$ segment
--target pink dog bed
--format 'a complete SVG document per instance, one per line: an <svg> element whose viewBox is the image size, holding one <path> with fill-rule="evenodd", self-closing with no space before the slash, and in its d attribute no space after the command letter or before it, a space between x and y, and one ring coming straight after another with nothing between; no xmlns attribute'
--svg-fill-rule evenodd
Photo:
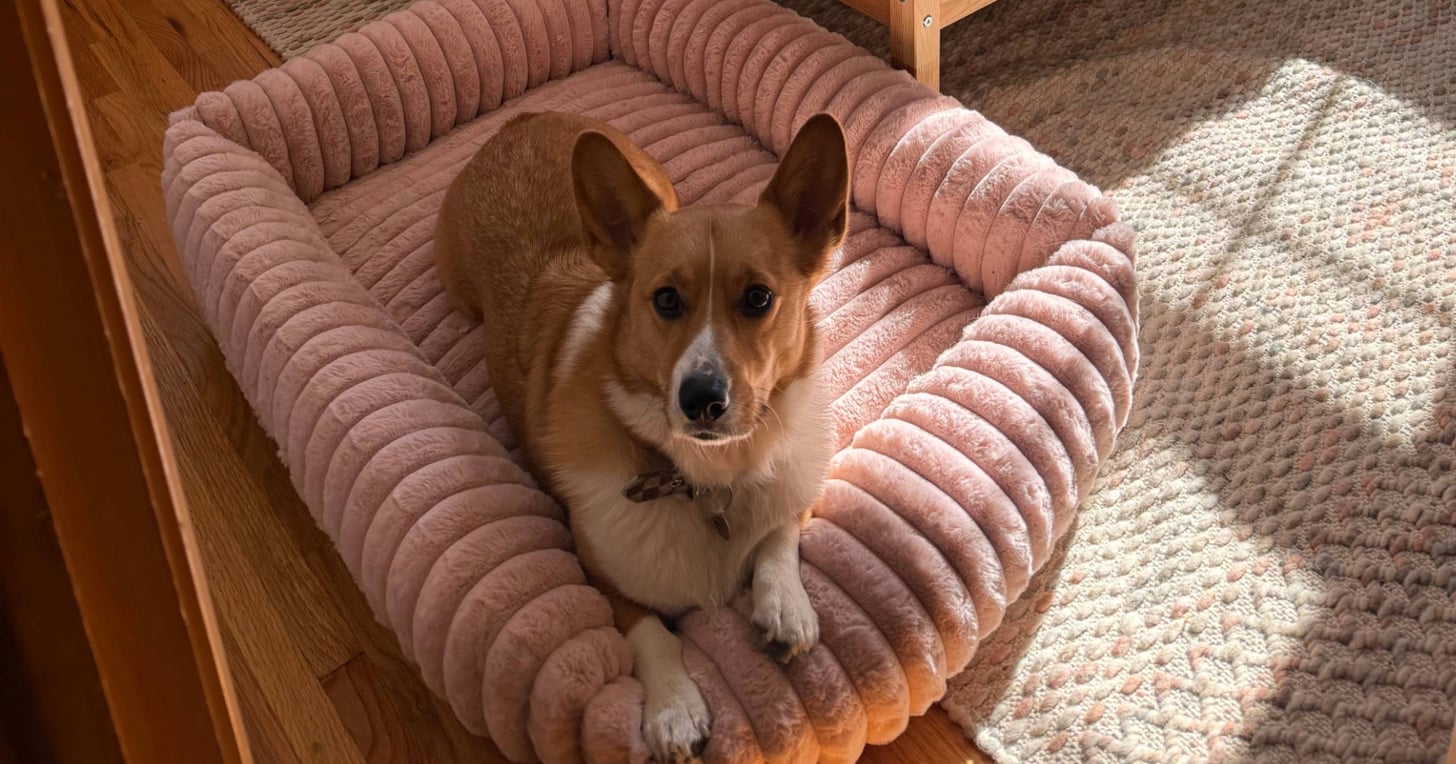
<svg viewBox="0 0 1456 764"><path fill-rule="evenodd" d="M175 113L166 138L164 184L171 230L203 311L237 379L320 526L330 535L376 614L464 723L515 761L642 762L641 691L605 600L585 582L560 511L517 462L482 360L481 328L449 309L432 269L431 233L444 190L463 163L507 118L524 110L572 110L611 121L666 165L684 203L754 199L798 126L817 111L833 112L846 128L854 173L852 230L830 276L816 292L841 449L802 541L803 578L822 622L822 644L784 668L756 651L743 606L688 616L681 626L687 662L715 715L708 761L854 761L865 745L888 742L937 700L1063 534L1128 412L1138 350L1132 235L1107 199L1019 139L768 0L425 0Z"/></svg>

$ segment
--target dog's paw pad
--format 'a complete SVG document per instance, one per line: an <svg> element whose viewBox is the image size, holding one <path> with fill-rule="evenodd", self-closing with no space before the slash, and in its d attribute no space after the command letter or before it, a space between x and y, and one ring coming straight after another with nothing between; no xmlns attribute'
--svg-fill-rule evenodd
<svg viewBox="0 0 1456 764"><path fill-rule="evenodd" d="M711 727L711 715L700 693L689 679L685 687L673 688L662 700L650 699L644 712L643 735L652 759L659 764L681 764L699 758L707 743Z"/></svg>
<svg viewBox="0 0 1456 764"><path fill-rule="evenodd" d="M764 649L779 662L786 662L810 650L818 642L819 632L817 616L807 595L799 581L785 582L764 581L762 586L755 587L753 594L754 607L752 621Z"/></svg>

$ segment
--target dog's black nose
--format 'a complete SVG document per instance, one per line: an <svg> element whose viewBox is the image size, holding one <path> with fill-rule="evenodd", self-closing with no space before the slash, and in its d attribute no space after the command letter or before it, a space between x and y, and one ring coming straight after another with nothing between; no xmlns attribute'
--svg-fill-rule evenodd
<svg viewBox="0 0 1456 764"><path fill-rule="evenodd" d="M723 378L715 375L696 374L686 377L682 382L677 395L680 408L686 418L693 421L713 421L722 417L726 412L729 405L726 382Z"/></svg>

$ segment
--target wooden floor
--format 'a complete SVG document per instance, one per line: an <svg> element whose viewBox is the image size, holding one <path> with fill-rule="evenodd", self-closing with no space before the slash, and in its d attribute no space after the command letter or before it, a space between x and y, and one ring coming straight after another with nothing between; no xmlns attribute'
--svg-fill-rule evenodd
<svg viewBox="0 0 1456 764"><path fill-rule="evenodd" d="M160 186L161 148L167 113L192 102L198 92L218 88L279 63L279 59L217 0L66 0L65 23L122 237L176 449L252 746L259 762L401 762L504 761L489 742L470 735L454 720L447 706L429 693L401 655L390 633L374 622L342 564L294 492L272 444L260 430L193 305L166 227ZM864 761L911 764L986 761L937 707L894 745L867 751Z"/></svg>

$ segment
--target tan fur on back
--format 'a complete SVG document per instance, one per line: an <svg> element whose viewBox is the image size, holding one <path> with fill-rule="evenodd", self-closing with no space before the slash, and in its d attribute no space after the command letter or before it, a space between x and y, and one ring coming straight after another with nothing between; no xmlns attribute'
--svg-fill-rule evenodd
<svg viewBox="0 0 1456 764"><path fill-rule="evenodd" d="M580 116L554 113L521 115L508 122L469 163L449 189L442 206L435 245L439 279L456 305L477 317L487 314L486 357L495 389L510 424L530 454L533 411L539 411L548 392L546 375L578 303L607 277L588 257L573 194L571 169L572 147L579 134L592 129L610 137L650 186L674 209L677 203L671 183L661 165L607 123Z"/></svg>

